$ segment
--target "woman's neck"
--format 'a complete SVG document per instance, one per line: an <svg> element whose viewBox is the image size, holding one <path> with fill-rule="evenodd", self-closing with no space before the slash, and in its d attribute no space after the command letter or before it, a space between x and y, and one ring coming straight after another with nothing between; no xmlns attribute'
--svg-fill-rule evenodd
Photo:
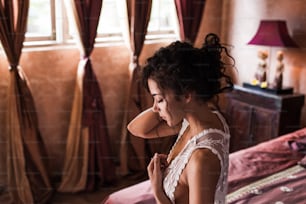
<svg viewBox="0 0 306 204"><path fill-rule="evenodd" d="M192 136L193 136L199 133L205 129L212 128L220 128L220 122L217 116L213 113L211 108L209 107L208 103L195 103L190 105L191 108L187 109L185 118L188 122L190 127L190 132L188 133Z"/></svg>

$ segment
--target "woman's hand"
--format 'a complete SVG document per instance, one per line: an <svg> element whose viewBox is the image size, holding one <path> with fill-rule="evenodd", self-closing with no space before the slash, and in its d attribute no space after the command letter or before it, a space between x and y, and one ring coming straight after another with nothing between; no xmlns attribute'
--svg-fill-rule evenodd
<svg viewBox="0 0 306 204"><path fill-rule="evenodd" d="M167 160L167 156L168 155L155 153L154 158L153 156L147 168L148 173L151 184L156 197L159 197L161 193L162 195L163 193L163 174L165 169L168 165Z"/></svg>

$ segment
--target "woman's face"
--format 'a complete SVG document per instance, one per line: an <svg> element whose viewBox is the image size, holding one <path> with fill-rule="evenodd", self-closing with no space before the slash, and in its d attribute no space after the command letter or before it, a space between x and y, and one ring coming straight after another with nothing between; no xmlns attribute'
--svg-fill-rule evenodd
<svg viewBox="0 0 306 204"><path fill-rule="evenodd" d="M153 103L153 107L152 108L154 112L158 113L161 118L166 121L169 126L171 127L175 126L181 122L185 116L184 108L185 102L185 101L182 96L179 97L179 101L178 98L174 93L172 90L161 90L158 85L154 80L150 79L148 79L148 85L149 89L154 101Z"/></svg>

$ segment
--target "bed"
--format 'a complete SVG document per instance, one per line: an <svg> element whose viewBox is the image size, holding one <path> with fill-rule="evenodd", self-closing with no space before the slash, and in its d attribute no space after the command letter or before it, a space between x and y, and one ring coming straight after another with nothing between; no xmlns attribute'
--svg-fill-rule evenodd
<svg viewBox="0 0 306 204"><path fill-rule="evenodd" d="M230 159L228 183L228 187L227 204L258 203L284 204L289 203L306 203L306 171L305 167L306 159L306 128L304 128L291 133L290 133L242 150L230 154Z"/></svg>
<svg viewBox="0 0 306 204"><path fill-rule="evenodd" d="M227 204L242 204L246 203L251 204L253 203L290 204L306 203L306 169L304 168L306 163L306 128L293 132L242 150L230 154L229 166L228 187ZM108 204L133 203L155 203L149 181L148 180L110 194L102 203Z"/></svg>

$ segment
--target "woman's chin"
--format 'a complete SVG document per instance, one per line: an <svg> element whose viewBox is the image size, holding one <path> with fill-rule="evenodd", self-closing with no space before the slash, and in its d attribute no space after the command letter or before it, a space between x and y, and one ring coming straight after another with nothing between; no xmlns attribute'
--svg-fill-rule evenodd
<svg viewBox="0 0 306 204"><path fill-rule="evenodd" d="M181 124L182 122L183 121L176 122L172 121L168 121L164 120L166 121L168 126L171 127L175 127Z"/></svg>
<svg viewBox="0 0 306 204"><path fill-rule="evenodd" d="M167 124L169 127L175 127L181 123L180 121L170 120L166 120L164 117L163 119Z"/></svg>
<svg viewBox="0 0 306 204"><path fill-rule="evenodd" d="M166 121L168 126L171 127L175 127L176 126L173 122L169 121L170 122Z"/></svg>
<svg viewBox="0 0 306 204"><path fill-rule="evenodd" d="M169 121L165 120L167 124L169 127L173 127L173 124Z"/></svg>

